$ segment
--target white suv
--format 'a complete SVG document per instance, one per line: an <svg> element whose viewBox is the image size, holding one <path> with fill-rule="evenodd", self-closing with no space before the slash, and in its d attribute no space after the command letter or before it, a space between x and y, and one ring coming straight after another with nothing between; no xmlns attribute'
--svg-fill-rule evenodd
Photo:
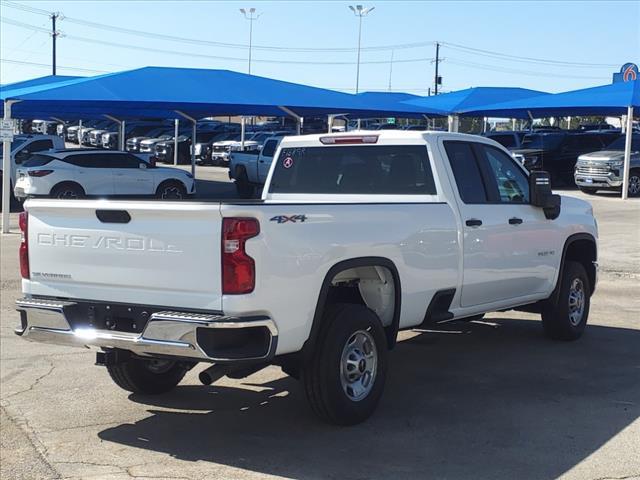
<svg viewBox="0 0 640 480"><path fill-rule="evenodd" d="M34 155L24 162L18 170L14 193L19 198L46 196L56 198L78 198L86 196L137 195L153 195L165 199L180 199L195 193L195 182L191 174L182 170L173 168L158 167L132 154L118 151L104 151L72 149L68 150L52 150Z"/></svg>

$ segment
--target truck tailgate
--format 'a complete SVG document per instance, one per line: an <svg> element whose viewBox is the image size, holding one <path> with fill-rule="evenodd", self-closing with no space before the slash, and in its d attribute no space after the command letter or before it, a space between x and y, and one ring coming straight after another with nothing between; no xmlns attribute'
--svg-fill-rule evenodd
<svg viewBox="0 0 640 480"><path fill-rule="evenodd" d="M221 260L220 256L221 226L220 205L177 202L117 201L84 200L80 201L31 200L25 205L29 215L28 232L29 256L31 280L24 282L23 289L27 294L79 299L211 310L221 310Z"/></svg>

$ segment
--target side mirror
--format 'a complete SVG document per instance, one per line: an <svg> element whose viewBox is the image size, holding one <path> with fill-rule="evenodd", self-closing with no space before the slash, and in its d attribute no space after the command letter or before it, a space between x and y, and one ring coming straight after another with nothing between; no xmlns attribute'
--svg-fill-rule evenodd
<svg viewBox="0 0 640 480"><path fill-rule="evenodd" d="M531 201L531 205L542 208L547 219L555 219L559 216L561 209L561 195L553 194L551 188L551 178L548 172L542 171L531 171L529 178L529 185Z"/></svg>
<svg viewBox="0 0 640 480"><path fill-rule="evenodd" d="M139 163L139 168L142 169L147 169L148 167L146 163L142 162Z"/></svg>

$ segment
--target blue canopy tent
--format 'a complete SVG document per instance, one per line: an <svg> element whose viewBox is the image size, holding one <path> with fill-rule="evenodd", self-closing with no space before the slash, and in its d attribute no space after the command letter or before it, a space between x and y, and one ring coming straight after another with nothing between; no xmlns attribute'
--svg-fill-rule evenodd
<svg viewBox="0 0 640 480"><path fill-rule="evenodd" d="M545 92L534 90L520 88L502 87L474 87L466 89L434 96L420 97L421 98L402 101L401 103L427 109L434 109L444 111L449 115L449 131L457 131L458 116L483 116L468 112L484 105L491 104L501 101L506 101L536 97L545 94Z"/></svg>
<svg viewBox="0 0 640 480"><path fill-rule="evenodd" d="M640 107L640 80L620 82L583 89L554 94L549 94L531 98L489 105L485 105L480 108L466 110L465 114L508 117L527 115L531 118L537 118L555 116L584 115L627 115L624 169L622 192L622 198L627 199L630 168L632 122L635 108Z"/></svg>
<svg viewBox="0 0 640 480"><path fill-rule="evenodd" d="M45 76L36 78L23 81L0 85L0 92L4 92L7 90L13 90L37 86L44 85L49 85L55 83L82 78L77 76L67 76L49 75Z"/></svg>
<svg viewBox="0 0 640 480"><path fill-rule="evenodd" d="M103 116L122 121L126 118L163 118L186 119L192 122L194 138L196 121L205 117L235 115L289 116L296 118L299 126L304 117L334 114L347 114L357 116L400 116L423 117L424 109L393 102L376 102L349 94L225 70L147 67L139 69L67 81L70 83L32 85L25 88L13 88L2 91L4 118L29 118L46 114L61 118ZM435 115L443 113L434 110L429 112ZM7 141L4 149L10 148Z"/></svg>

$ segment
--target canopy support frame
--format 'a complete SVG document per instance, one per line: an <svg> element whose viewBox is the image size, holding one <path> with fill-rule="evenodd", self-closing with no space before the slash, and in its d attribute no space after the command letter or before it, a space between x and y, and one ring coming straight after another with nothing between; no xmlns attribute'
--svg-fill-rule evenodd
<svg viewBox="0 0 640 480"><path fill-rule="evenodd" d="M125 149L125 121L117 118L111 115L105 114L104 117L115 122L119 125L119 149L122 151L126 150Z"/></svg>
<svg viewBox="0 0 640 480"><path fill-rule="evenodd" d="M191 175L195 178L196 173L195 168L195 147L197 131L197 119L181 111L175 110L175 113L192 122L192 133L190 154L191 160ZM177 155L177 150L178 146L177 139L177 135L174 138L174 155Z"/></svg>
<svg viewBox="0 0 640 480"><path fill-rule="evenodd" d="M623 168L622 200L626 200L628 197L628 193L631 158L631 152L633 132L633 118L634 110L633 106L628 106L626 122L625 139L624 161Z"/></svg>
<svg viewBox="0 0 640 480"><path fill-rule="evenodd" d="M2 165L3 169L2 182L2 197L1 201L2 207L2 225L1 230L3 234L10 233L10 224L11 188L12 171L11 150L12 141L3 141L3 156ZM20 100L14 100L6 99L4 102L4 115L3 119L6 121L12 121L11 112L11 108L13 104L20 102Z"/></svg>
<svg viewBox="0 0 640 480"><path fill-rule="evenodd" d="M297 135L301 135L302 127L304 120L304 118L288 108L283 106L279 106L277 107L288 115L296 119L296 129Z"/></svg>

